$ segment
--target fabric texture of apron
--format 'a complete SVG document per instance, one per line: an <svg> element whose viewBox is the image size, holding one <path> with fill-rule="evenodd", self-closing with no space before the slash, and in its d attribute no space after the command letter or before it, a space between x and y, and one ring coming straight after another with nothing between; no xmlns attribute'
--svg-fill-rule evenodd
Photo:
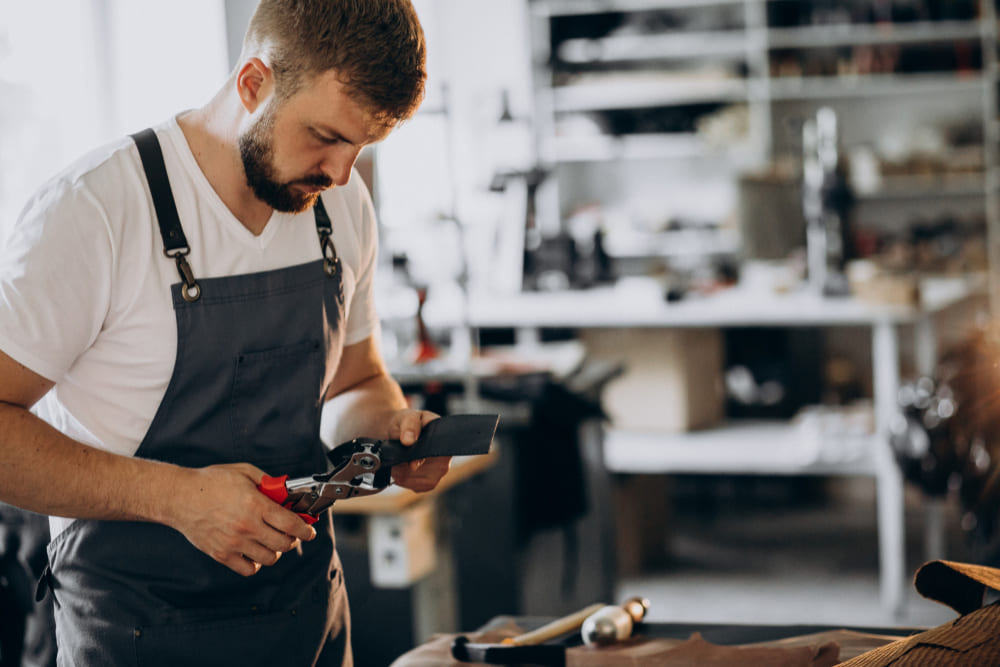
<svg viewBox="0 0 1000 667"><path fill-rule="evenodd" d="M348 666L352 664L347 600L329 512L314 525L318 536L248 578L235 573L192 546L180 532L156 523L77 520L50 543L48 583L55 597L59 665L167 665L174 666L258 664ZM331 241L329 219L320 199L313 209L325 259L261 273L198 280L195 284L185 261L177 260L183 282L171 287L177 327L177 356L169 386L136 456L192 467L249 461L270 474L309 475L327 466L318 432L328 359L338 359L343 343L344 313L341 268ZM184 240L155 134L150 129L136 136L166 249Z"/></svg>

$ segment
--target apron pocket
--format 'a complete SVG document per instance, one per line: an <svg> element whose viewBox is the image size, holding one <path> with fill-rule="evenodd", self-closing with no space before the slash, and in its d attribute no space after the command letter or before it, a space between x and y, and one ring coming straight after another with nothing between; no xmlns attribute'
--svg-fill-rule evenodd
<svg viewBox="0 0 1000 667"><path fill-rule="evenodd" d="M238 458L262 466L272 465L277 466L306 460L311 463L317 446L321 403L320 393L324 368L322 343L318 341L304 342L264 351L242 353L237 357L231 404L232 430ZM281 470L282 475L293 471Z"/></svg>
<svg viewBox="0 0 1000 667"><path fill-rule="evenodd" d="M133 632L136 663L139 667L197 667L201 666L274 664L279 665L310 665L326 640L327 616L327 604L315 602L288 610L255 614L243 617L203 622L193 622L199 613L192 612L191 622L135 628Z"/></svg>

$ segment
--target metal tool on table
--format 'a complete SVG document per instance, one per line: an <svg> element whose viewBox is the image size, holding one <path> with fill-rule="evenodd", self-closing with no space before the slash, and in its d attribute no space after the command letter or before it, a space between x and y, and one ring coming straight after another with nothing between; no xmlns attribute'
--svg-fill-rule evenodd
<svg viewBox="0 0 1000 667"><path fill-rule="evenodd" d="M627 638L632 635L635 624L642 621L649 609L649 600L641 597L635 597L628 599L622 606L612 605L605 605L586 618L581 627L581 637L586 645L607 645Z"/></svg>
<svg viewBox="0 0 1000 667"><path fill-rule="evenodd" d="M531 664L552 667L565 667L567 644L545 644L545 642L580 631L585 645L605 645L631 637L635 626L644 618L650 604L645 598L633 597L620 606L597 603L551 622L535 630L505 639L498 643L472 643L466 636L459 636L452 642L452 657L461 662L507 665Z"/></svg>
<svg viewBox="0 0 1000 667"><path fill-rule="evenodd" d="M403 445L399 440L358 438L335 447L326 454L330 465L327 471L306 477L291 479L286 475L275 477L265 476L258 486L259 490L274 501L295 512L307 523L313 524L322 512L339 500L378 493L392 484L391 469L395 465L425 458L444 456L481 455L489 453L499 418L497 414L457 415L439 418L424 426L416 442L410 446Z"/></svg>

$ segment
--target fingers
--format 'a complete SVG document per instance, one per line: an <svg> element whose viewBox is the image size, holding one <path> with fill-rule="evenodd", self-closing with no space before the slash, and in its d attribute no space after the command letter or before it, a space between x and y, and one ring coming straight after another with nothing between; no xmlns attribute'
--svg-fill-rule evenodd
<svg viewBox="0 0 1000 667"><path fill-rule="evenodd" d="M282 507L276 503L272 503L263 514L262 518L265 524L274 530L277 535L275 539L281 538L290 542L294 540L310 541L316 537L316 530L295 513ZM294 544L289 548L280 549L282 545L280 541L271 543L276 550L288 551L295 546Z"/></svg>
<svg viewBox="0 0 1000 667"><path fill-rule="evenodd" d="M239 555L234 555L218 561L235 572L245 577L252 576L258 572L261 566L259 563L253 562Z"/></svg>
<svg viewBox="0 0 1000 667"><path fill-rule="evenodd" d="M281 552L286 552L297 548L301 544L302 539L298 537L294 537L272 527L269 524L258 538L258 540L263 546L272 551ZM314 537L316 533L311 527L307 526Z"/></svg>
<svg viewBox="0 0 1000 667"><path fill-rule="evenodd" d="M302 540L297 537L293 537L265 523L255 532L246 534L236 540L224 551L224 555L220 554L215 559L243 576L253 576L263 567L276 565L283 553L298 548ZM293 521L306 526L309 533L308 539L313 539L316 534L314 529L306 524L295 514L285 511L293 516Z"/></svg>
<svg viewBox="0 0 1000 667"><path fill-rule="evenodd" d="M423 426L440 416L430 411L407 409L395 413L390 428L390 437L397 437L405 445L411 445L415 443Z"/></svg>
<svg viewBox="0 0 1000 667"><path fill-rule="evenodd" d="M315 538L317 532L299 516L275 503L270 503L266 508L262 516L265 524L284 535L274 543L274 550L287 551L296 547L299 541L309 541ZM233 466L252 481L258 487L266 473L253 465L246 463L240 463ZM290 545L283 549L281 545L286 542Z"/></svg>
<svg viewBox="0 0 1000 667"><path fill-rule="evenodd" d="M400 441L405 445L411 445L417 441L422 423L419 412L409 412L404 414L400 424Z"/></svg>
<svg viewBox="0 0 1000 667"><path fill-rule="evenodd" d="M260 544L252 544L247 548L245 553L242 554L243 558L258 566L258 570L260 566L272 566L276 564L283 552L271 550Z"/></svg>
<svg viewBox="0 0 1000 667"><path fill-rule="evenodd" d="M393 481L398 485L416 492L425 492L434 489L450 468L451 457L432 457L396 466L392 469ZM420 465L414 466L415 463Z"/></svg>
<svg viewBox="0 0 1000 667"><path fill-rule="evenodd" d="M198 489L208 489L210 497L195 496L199 502L199 509L184 514L193 518L177 528L198 548L226 567L243 576L251 576L264 567L276 564L284 552L299 548L302 541L315 540L316 530L295 513L266 497L257 487L265 473L249 464L238 464L230 466L216 466L199 470ZM214 508L212 512L204 512L203 506Z"/></svg>
<svg viewBox="0 0 1000 667"><path fill-rule="evenodd" d="M253 549L255 555L239 554L241 555L233 554L224 559L218 561L238 574L247 577L254 575L265 565L274 565L280 557L280 552L271 552L261 549Z"/></svg>

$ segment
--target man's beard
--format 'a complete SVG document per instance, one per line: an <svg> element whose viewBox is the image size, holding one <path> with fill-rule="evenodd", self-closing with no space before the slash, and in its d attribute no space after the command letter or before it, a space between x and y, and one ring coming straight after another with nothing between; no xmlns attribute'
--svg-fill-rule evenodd
<svg viewBox="0 0 1000 667"><path fill-rule="evenodd" d="M276 210L281 212L298 213L307 210L313 206L320 193L305 193L295 190L293 186L302 185L329 188L332 184L331 179L324 175L311 176L281 184L276 178L273 162L273 144L272 140L274 113L272 109L265 112L239 139L239 148L247 182L256 197Z"/></svg>

